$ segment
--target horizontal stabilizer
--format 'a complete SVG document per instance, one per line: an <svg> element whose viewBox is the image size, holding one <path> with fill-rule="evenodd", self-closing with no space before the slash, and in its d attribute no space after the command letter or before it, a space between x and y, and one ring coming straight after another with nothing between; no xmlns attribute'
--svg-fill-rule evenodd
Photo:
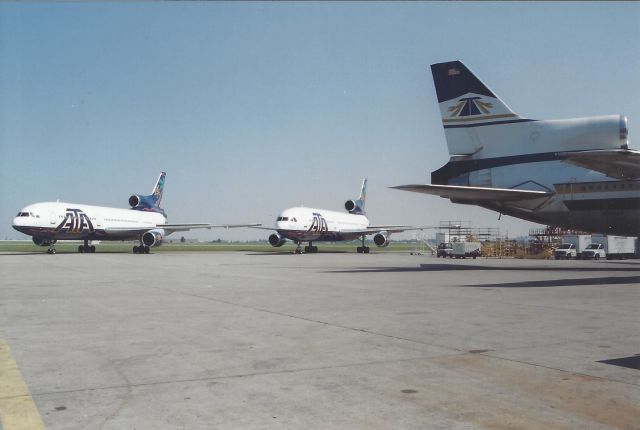
<svg viewBox="0 0 640 430"><path fill-rule="evenodd" d="M456 200L485 201L496 201L525 200L548 197L553 193L542 191L538 191L514 189L494 188L464 186L442 185L429 185L414 184L410 185L395 186L390 188L433 195Z"/></svg>
<svg viewBox="0 0 640 430"><path fill-rule="evenodd" d="M620 150L598 150L560 153L559 155L564 158L564 162L600 172L610 177L623 180L640 178L640 151L619 149Z"/></svg>

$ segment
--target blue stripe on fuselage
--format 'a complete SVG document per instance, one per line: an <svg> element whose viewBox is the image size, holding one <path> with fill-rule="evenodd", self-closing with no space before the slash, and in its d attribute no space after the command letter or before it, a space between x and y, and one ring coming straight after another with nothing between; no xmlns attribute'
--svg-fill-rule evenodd
<svg viewBox="0 0 640 430"><path fill-rule="evenodd" d="M513 119L515 120L497 121L480 123L472 124L445 124L442 126L446 129L451 128L465 128L485 126L493 125L512 124L514 123L529 122L539 121L538 120L528 119Z"/></svg>
<svg viewBox="0 0 640 430"><path fill-rule="evenodd" d="M566 159L566 155L561 156L559 152L549 152L545 153L528 154L489 158L454 161L450 161L440 168L431 173L431 183L437 185L445 185L449 184L449 180L470 172L498 167L529 163L552 161Z"/></svg>

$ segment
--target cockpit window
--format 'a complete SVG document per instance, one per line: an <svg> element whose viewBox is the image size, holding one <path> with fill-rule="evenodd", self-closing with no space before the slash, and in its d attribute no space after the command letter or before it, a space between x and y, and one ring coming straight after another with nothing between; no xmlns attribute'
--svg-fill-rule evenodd
<svg viewBox="0 0 640 430"><path fill-rule="evenodd" d="M293 222L297 222L297 220L294 216L291 220Z"/></svg>
<svg viewBox="0 0 640 430"><path fill-rule="evenodd" d="M277 221L287 221L290 219L287 217L279 217L278 216Z"/></svg>
<svg viewBox="0 0 640 430"><path fill-rule="evenodd" d="M33 214L31 214L28 212L19 212L17 215L17 217L26 217L33 216Z"/></svg>

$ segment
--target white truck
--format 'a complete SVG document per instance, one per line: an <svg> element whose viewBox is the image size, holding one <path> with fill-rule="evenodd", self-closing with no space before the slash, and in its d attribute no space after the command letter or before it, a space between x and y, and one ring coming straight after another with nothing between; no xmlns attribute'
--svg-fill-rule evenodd
<svg viewBox="0 0 640 430"><path fill-rule="evenodd" d="M592 237L592 244L587 247L582 253L582 259L598 259L602 258L613 259L635 258L636 239L635 237L594 235Z"/></svg>
<svg viewBox="0 0 640 430"><path fill-rule="evenodd" d="M572 243L561 243L554 251L554 257L556 260L577 258L577 253L576 246Z"/></svg>
<svg viewBox="0 0 640 430"><path fill-rule="evenodd" d="M453 242L453 250L451 255L456 258L465 258L470 257L474 259L481 255L481 242Z"/></svg>
<svg viewBox="0 0 640 430"><path fill-rule="evenodd" d="M582 251L584 251L591 243L591 235L565 235L563 238L563 243L554 250L554 259L577 259L581 258Z"/></svg>
<svg viewBox="0 0 640 430"><path fill-rule="evenodd" d="M437 250L436 256L439 258L440 257L444 258L448 257L452 258L453 247L452 243L447 242L443 242L438 245Z"/></svg>

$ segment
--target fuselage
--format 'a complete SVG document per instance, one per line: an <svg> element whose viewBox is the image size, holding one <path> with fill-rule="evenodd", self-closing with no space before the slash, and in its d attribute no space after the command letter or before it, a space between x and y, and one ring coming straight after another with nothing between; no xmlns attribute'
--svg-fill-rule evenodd
<svg viewBox="0 0 640 430"><path fill-rule="evenodd" d="M352 214L320 209L300 207L286 209L278 217L275 224L276 230L281 237L298 242L317 241L337 241L352 240L362 237L362 230L366 229L370 223L367 217L361 214Z"/></svg>
<svg viewBox="0 0 640 430"><path fill-rule="evenodd" d="M454 156L446 165L432 173L432 184L504 188L545 191L553 195L544 198L524 201L453 201L457 203L470 203L534 222L588 232L628 236L640 236L640 180L619 180L594 170L563 162L567 153L589 150L609 150L627 147L626 118L619 116L597 117L560 120L522 120L518 122L461 128L445 127L448 143L459 145L453 149L475 151L467 156Z"/></svg>
<svg viewBox="0 0 640 430"><path fill-rule="evenodd" d="M159 225L166 224L165 214L157 212L96 206L72 203L54 202L44 202L30 205L23 208L13 220L13 228L32 237L50 240L119 240L138 239L143 231L154 229Z"/></svg>
<svg viewBox="0 0 640 430"><path fill-rule="evenodd" d="M528 178L530 189L547 189L556 193L548 198L524 202L504 202L497 204L486 203L481 206L507 214L542 224L559 226L575 230L625 236L640 236L640 180L616 180L591 170L565 164L559 161L551 161L526 165L498 167L491 169L493 187L508 188L515 186L515 178Z"/></svg>

